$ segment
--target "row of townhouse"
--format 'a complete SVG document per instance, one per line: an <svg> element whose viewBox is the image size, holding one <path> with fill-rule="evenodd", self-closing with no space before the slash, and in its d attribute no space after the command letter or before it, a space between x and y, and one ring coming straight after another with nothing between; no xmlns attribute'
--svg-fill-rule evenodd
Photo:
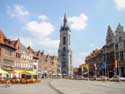
<svg viewBox="0 0 125 94"><path fill-rule="evenodd" d="M35 51L30 47L26 48L20 41L20 39L15 40L11 40L6 37L2 31L0 31L0 68L6 71L21 70L32 71L37 73L40 78L43 74L47 73L45 74L48 75L58 75L58 74L60 70L59 66L60 66L59 62L58 61L58 57L56 56L52 56L44 54L44 52L39 51Z"/></svg>

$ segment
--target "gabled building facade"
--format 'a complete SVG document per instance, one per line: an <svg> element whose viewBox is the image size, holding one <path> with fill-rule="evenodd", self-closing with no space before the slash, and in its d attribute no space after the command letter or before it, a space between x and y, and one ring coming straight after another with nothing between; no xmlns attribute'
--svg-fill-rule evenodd
<svg viewBox="0 0 125 94"><path fill-rule="evenodd" d="M103 61L106 62L107 66L107 73L108 71L107 75L112 76L112 75L116 75L125 76L125 32L123 26L122 27L119 23L115 31L112 30L110 26L108 26L107 34L106 38L106 42L104 46L103 47ZM118 63L117 67L118 66L117 68L114 68L114 63L116 59Z"/></svg>
<svg viewBox="0 0 125 94"><path fill-rule="evenodd" d="M5 36L1 30L0 32L0 68L4 70L13 70L13 66L15 62L15 52L16 50L12 44L12 41Z"/></svg>
<svg viewBox="0 0 125 94"><path fill-rule="evenodd" d="M97 69L99 69L100 75L105 75L109 77L113 77L114 75L118 75L124 77L125 77L125 32L123 26L122 27L119 23L115 31L112 30L110 26L108 26L107 30L106 41L105 39L105 44L101 49L99 53L98 51L98 54L93 53L95 54L92 53L96 51L94 51L88 56L86 58L86 63L89 63L91 65L92 62L93 64L93 62L97 64ZM106 68L104 69L102 69L102 64L104 63L106 64ZM117 61L117 66L116 64L115 66L115 61ZM89 68L92 69L91 67ZM114 67L116 66L116 68Z"/></svg>
<svg viewBox="0 0 125 94"><path fill-rule="evenodd" d="M30 47L26 48L21 42L20 39L15 40L11 40L6 37L2 31L0 31L0 68L9 72L10 72L11 75L12 73L11 77L14 76L20 77L19 73L18 75L13 74L13 70L14 71L18 72L23 70L32 72L33 73L37 73L38 77L41 78L43 74L46 74L46 76L58 75L59 71L58 68L59 70L59 62L58 62L59 60L57 56L53 56L45 54L43 50L42 53L39 49L39 51L35 51Z"/></svg>

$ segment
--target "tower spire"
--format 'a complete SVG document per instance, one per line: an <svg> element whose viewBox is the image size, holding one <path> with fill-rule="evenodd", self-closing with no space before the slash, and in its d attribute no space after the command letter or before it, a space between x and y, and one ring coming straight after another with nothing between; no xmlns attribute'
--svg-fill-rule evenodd
<svg viewBox="0 0 125 94"><path fill-rule="evenodd" d="M66 12L64 15L64 26L68 25L67 24L67 21Z"/></svg>
<svg viewBox="0 0 125 94"><path fill-rule="evenodd" d="M69 76L69 77L73 75L72 62L72 56L71 41L71 32L69 26L68 28L68 23L66 15L66 14L65 12L63 22L63 26L61 26L60 33L60 40L58 52L59 61L61 66L60 67L60 71L62 75L64 75Z"/></svg>

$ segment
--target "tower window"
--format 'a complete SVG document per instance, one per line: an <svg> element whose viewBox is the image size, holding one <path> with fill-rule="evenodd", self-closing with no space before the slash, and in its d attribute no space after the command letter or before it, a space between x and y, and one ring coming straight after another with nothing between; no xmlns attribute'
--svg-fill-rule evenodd
<svg viewBox="0 0 125 94"><path fill-rule="evenodd" d="M125 46L125 41L123 42L124 44L124 48Z"/></svg>
<svg viewBox="0 0 125 94"><path fill-rule="evenodd" d="M70 34L69 36L69 46L70 44Z"/></svg>
<svg viewBox="0 0 125 94"><path fill-rule="evenodd" d="M63 49L64 53L66 49L65 48L64 46Z"/></svg>
<svg viewBox="0 0 125 94"><path fill-rule="evenodd" d="M66 43L66 37L64 35L63 40L63 45L67 44Z"/></svg>

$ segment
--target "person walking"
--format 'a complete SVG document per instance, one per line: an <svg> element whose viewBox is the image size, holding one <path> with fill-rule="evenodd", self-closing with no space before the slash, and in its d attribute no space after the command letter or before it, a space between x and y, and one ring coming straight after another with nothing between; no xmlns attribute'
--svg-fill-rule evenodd
<svg viewBox="0 0 125 94"><path fill-rule="evenodd" d="M6 77L6 87L10 87L10 78L8 74Z"/></svg>

